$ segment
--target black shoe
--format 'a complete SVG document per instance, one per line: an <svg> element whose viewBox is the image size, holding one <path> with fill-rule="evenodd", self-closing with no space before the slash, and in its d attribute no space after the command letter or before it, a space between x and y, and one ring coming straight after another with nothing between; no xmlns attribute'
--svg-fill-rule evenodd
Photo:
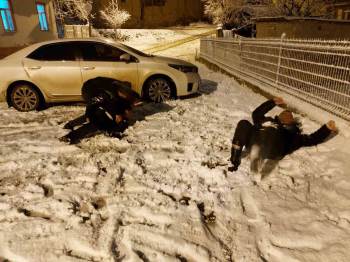
<svg viewBox="0 0 350 262"><path fill-rule="evenodd" d="M64 137L60 137L59 140L60 141L66 143L70 143L71 141L71 139L67 136L62 136Z"/></svg>
<svg viewBox="0 0 350 262"><path fill-rule="evenodd" d="M230 172L233 172L238 170L238 166L232 166L228 168L229 173Z"/></svg>
<svg viewBox="0 0 350 262"><path fill-rule="evenodd" d="M73 130L74 128L69 122L67 123L62 127L65 129Z"/></svg>
<svg viewBox="0 0 350 262"><path fill-rule="evenodd" d="M123 137L123 133L116 131L112 131L107 134L111 137L112 137L120 139Z"/></svg>
<svg viewBox="0 0 350 262"><path fill-rule="evenodd" d="M233 147L232 146L231 152L231 156L230 160L233 166L232 166L231 170L228 170L232 172L233 171L237 171L239 166L241 162L241 157L242 149L240 148L241 149L237 149Z"/></svg>
<svg viewBox="0 0 350 262"><path fill-rule="evenodd" d="M66 135L67 136L64 136L60 138L59 137L59 141L70 144L71 145L73 145L78 143L80 142L79 138L77 141L77 139L73 139Z"/></svg>

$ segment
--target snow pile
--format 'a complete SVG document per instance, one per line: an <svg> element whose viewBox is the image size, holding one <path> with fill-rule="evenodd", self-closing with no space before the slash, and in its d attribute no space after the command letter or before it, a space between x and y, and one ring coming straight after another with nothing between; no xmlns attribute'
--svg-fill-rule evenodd
<svg viewBox="0 0 350 262"><path fill-rule="evenodd" d="M234 79L211 71L200 65L200 72L203 79L201 95L157 105L147 104L135 111L133 125L126 132L127 136L122 141L101 135L85 140L79 146L67 146L56 139L66 133L61 127L66 121L82 113L85 109L80 106L56 106L40 112L19 113L0 103L0 149L0 258L15 261L254 261L347 261L350 256L350 184L349 167L350 147L348 139L340 135L319 146L300 150L280 161L274 170L268 174L258 186L253 183L249 170L249 160L245 158L237 173L227 173L227 166L230 153L230 143L236 123L242 118L250 119L250 114L265 98L242 87ZM198 45L197 41L162 53L166 55L176 54L186 59L193 60L193 54ZM320 125L300 115L305 132L312 132Z"/></svg>

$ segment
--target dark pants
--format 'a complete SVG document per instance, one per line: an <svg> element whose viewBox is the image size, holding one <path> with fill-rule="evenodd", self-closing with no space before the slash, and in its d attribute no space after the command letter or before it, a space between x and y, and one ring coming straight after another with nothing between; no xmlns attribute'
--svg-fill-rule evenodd
<svg viewBox="0 0 350 262"><path fill-rule="evenodd" d="M258 151L250 155L250 168L252 172L260 172L262 177L263 178L272 172L278 163L278 161L286 154L282 154L277 145L271 146L271 141L279 135L276 133L276 129L273 128L269 129L265 129L265 132L257 131L253 125L249 121L245 120L241 120L237 125L234 136L232 140L231 159L233 166L232 170L235 172L240 164L242 149L245 147L250 152L254 144L258 145Z"/></svg>
<svg viewBox="0 0 350 262"><path fill-rule="evenodd" d="M90 137L98 134L101 133L101 130L96 126L91 123L86 123L84 124L76 129L77 130L73 130L64 137L68 138L70 143L73 144L79 143L81 139Z"/></svg>
<svg viewBox="0 0 350 262"><path fill-rule="evenodd" d="M238 122L232 141L231 156L230 160L233 165L232 170L232 171L236 171L238 168L241 162L241 156L243 147L249 148L251 144L252 139L252 135L254 130L253 126L249 121L245 120L242 120Z"/></svg>
<svg viewBox="0 0 350 262"><path fill-rule="evenodd" d="M246 147L250 147L251 140L253 132L253 126L249 121L245 120L240 120L237 125L234 135L233 139L232 140L232 144L236 145L242 148L245 146Z"/></svg>
<svg viewBox="0 0 350 262"><path fill-rule="evenodd" d="M103 115L97 114L95 118L91 119L91 122L87 122L87 118L86 115L81 116L67 123L66 126L72 129L77 126L79 126L77 129L73 130L64 137L69 139L71 144L75 144L80 142L80 140L102 133L104 133L110 136L119 138L123 132L127 129L128 125L128 121L124 121L118 124L109 120L104 119Z"/></svg>
<svg viewBox="0 0 350 262"><path fill-rule="evenodd" d="M68 122L65 126L65 128L72 129L77 126L79 126L85 124L87 121L86 115L85 114L81 116Z"/></svg>

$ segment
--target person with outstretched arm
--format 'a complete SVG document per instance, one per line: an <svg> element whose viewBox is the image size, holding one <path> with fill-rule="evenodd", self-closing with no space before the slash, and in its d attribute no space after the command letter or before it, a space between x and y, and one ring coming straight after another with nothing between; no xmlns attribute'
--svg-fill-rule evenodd
<svg viewBox="0 0 350 262"><path fill-rule="evenodd" d="M322 125L318 130L311 134L303 134L300 125L293 115L291 111L287 110L282 111L278 116L270 117L265 115L276 106L284 106L285 102L282 98L276 97L265 102L255 109L252 114L253 124L247 120L240 120L237 124L232 142L231 152L231 156L230 160L233 166L228 169L231 171L236 171L241 163L241 157L242 151L245 147L251 154L251 168L253 172L258 170L257 163L262 162L258 160L265 159L278 160L302 147L318 145L323 142L333 133L337 133L337 128L334 121L330 121L326 124Z"/></svg>

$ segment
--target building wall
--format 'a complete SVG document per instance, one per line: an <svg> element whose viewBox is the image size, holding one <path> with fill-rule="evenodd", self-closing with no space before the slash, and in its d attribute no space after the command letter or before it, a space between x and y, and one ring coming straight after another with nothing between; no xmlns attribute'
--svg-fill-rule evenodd
<svg viewBox="0 0 350 262"><path fill-rule="evenodd" d="M350 20L350 1L348 0L342 0L338 1L335 1L334 6L335 15L334 15L336 19L341 20Z"/></svg>
<svg viewBox="0 0 350 262"><path fill-rule="evenodd" d="M37 42L49 40L57 38L57 32L54 14L53 6L50 0L43 0L37 1L46 5L46 12L48 23L49 31L40 31L38 16L35 3L35 0L10 0L10 4L12 5L12 13L15 26L15 32L5 32L2 24L0 21L0 58L24 46Z"/></svg>
<svg viewBox="0 0 350 262"><path fill-rule="evenodd" d="M201 0L165 0L165 6L147 6L143 0L127 0L123 1L119 0L119 7L127 11L131 14L130 20L125 23L124 28L150 28L170 26L187 23L200 20L203 16L203 5ZM95 10L101 10L104 6L108 5L109 0L99 0L95 5ZM95 27L105 27L97 12L97 18L95 21Z"/></svg>
<svg viewBox="0 0 350 262"><path fill-rule="evenodd" d="M345 21L339 22L332 20L328 21L324 20L304 20L300 20L282 21L261 21L263 22L257 21L256 26L257 34L257 38L266 38L270 37L275 38L281 37L282 34L285 33L287 38L310 38L333 39L350 39L350 22Z"/></svg>
<svg viewBox="0 0 350 262"><path fill-rule="evenodd" d="M129 12L131 16L129 20L125 23L123 27L127 28L131 28L142 27L141 22L141 16L142 4L142 0L126 0L125 2L119 1L120 8ZM104 0L104 5L107 5L108 4L108 0Z"/></svg>

